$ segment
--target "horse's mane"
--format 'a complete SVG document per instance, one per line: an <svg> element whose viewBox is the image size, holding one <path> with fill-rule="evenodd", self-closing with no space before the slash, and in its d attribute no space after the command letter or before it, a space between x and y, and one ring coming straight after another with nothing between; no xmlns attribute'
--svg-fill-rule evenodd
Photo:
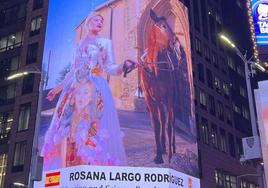
<svg viewBox="0 0 268 188"><path fill-rule="evenodd" d="M154 70L156 74L158 71L157 63L156 65L155 62L157 62L158 54L159 50L162 49L167 48L168 42L168 38L167 33L162 30L158 25L154 24L148 34L147 39L148 37L147 46L147 50L146 63L148 63L148 67L152 70Z"/></svg>

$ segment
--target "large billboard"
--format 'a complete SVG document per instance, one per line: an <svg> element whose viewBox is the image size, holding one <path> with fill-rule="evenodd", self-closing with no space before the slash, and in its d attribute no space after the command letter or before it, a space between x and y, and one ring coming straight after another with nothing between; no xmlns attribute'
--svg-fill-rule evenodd
<svg viewBox="0 0 268 188"><path fill-rule="evenodd" d="M189 26L187 9L179 0L117 0L109 1L101 0L89 1L85 0L69 1L54 0L49 2L49 8L43 62L43 73L46 77L43 92L43 97L38 145L44 159L43 174L43 181L35 183L35 187L53 186L66 187L147 187L192 187L199 188L198 152L197 148L192 69Z"/></svg>
<svg viewBox="0 0 268 188"><path fill-rule="evenodd" d="M251 0L251 5L253 20L255 29L256 39L257 44L262 45L267 45L268 43L268 0Z"/></svg>
<svg viewBox="0 0 268 188"><path fill-rule="evenodd" d="M260 134L261 145L263 162L264 167L264 171L266 184L268 184L268 94L267 96L268 90L268 81L262 81L258 83L259 87L259 89L255 90L256 106L258 117L258 126Z"/></svg>

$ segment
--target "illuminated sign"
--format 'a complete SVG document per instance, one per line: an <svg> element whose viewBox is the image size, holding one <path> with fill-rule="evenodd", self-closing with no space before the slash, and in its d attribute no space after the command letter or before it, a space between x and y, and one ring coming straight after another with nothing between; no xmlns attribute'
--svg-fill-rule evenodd
<svg viewBox="0 0 268 188"><path fill-rule="evenodd" d="M58 187L71 188L75 187L98 188L164 188L200 188L200 183L198 178L170 169L166 168L162 168L122 167L95 166L83 165L85 166L77 166L60 169L61 175L60 184L55 176L50 182L46 181L36 182L34 187ZM54 176L55 172L51 171L44 174L44 178L49 176L50 177Z"/></svg>
<svg viewBox="0 0 268 188"><path fill-rule="evenodd" d="M268 182L268 136L268 94L267 96L268 90L268 82L267 80L265 81L258 82L259 89L256 89L255 91L255 95L256 107L258 118L258 125L260 136L261 145L262 153L262 157L264 173L266 182Z"/></svg>
<svg viewBox="0 0 268 188"><path fill-rule="evenodd" d="M82 0L72 1L53 0L49 2L49 8L43 60L43 68L47 74L45 87L43 93L39 138L38 143L41 154L44 158L43 179L36 187L59 185L61 187L79 187L90 184L94 187L153 187L154 183L160 183L157 187L167 187L172 184L176 187L199 187L198 151L197 147L191 54L188 12L184 5L180 1L166 0L152 1L134 0L127 0L107 1L103 0L87 1ZM91 180L95 175L99 177Z"/></svg>
<svg viewBox="0 0 268 188"><path fill-rule="evenodd" d="M261 45L265 45L268 44L268 0L252 0L251 3L253 20L254 22L256 36L256 40L257 44Z"/></svg>

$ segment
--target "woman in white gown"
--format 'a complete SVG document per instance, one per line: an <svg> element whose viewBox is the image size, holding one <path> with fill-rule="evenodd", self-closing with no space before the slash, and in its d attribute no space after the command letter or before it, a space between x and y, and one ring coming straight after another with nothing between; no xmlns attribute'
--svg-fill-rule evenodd
<svg viewBox="0 0 268 188"><path fill-rule="evenodd" d="M88 34L79 44L76 50L75 61L70 71L65 77L64 81L59 85L51 90L48 94L47 99L51 101L55 96L61 92L50 126L45 136L44 144L42 150L42 154L44 157L44 166L45 170L49 170L68 166L81 165L122 165L126 164L126 157L122 139L118 117L112 95L106 79L102 75L103 71L111 75L121 75L123 68L123 64L115 64L113 54L112 44L111 40L99 37L98 34L102 28L104 19L101 15L94 12L86 19L86 26L88 29Z"/></svg>

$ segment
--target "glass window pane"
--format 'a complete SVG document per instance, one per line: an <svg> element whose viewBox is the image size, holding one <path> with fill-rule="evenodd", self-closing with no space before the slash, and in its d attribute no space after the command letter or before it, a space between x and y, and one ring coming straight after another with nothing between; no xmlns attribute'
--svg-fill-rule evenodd
<svg viewBox="0 0 268 188"><path fill-rule="evenodd" d="M19 118L18 127L18 131L27 130L29 125L30 111L31 107L29 103L21 105L20 109Z"/></svg>
<svg viewBox="0 0 268 188"><path fill-rule="evenodd" d="M24 142L20 142L16 143L15 147L15 151L14 156L13 166L19 166L24 165L25 160L26 148L26 141L22 141Z"/></svg>
<svg viewBox="0 0 268 188"><path fill-rule="evenodd" d="M22 42L23 40L23 32L17 32L16 34L15 43L17 44Z"/></svg>
<svg viewBox="0 0 268 188"><path fill-rule="evenodd" d="M0 44L0 51L5 51L7 46L7 37L3 37L2 39L1 37Z"/></svg>
<svg viewBox="0 0 268 188"><path fill-rule="evenodd" d="M12 49L14 46L16 38L16 35L14 34L10 35L8 37L8 45L7 43L8 49Z"/></svg>
<svg viewBox="0 0 268 188"><path fill-rule="evenodd" d="M4 188L4 181L6 173L7 160L7 156L6 154L2 154L1 156L0 154L0 188Z"/></svg>
<svg viewBox="0 0 268 188"><path fill-rule="evenodd" d="M31 22L31 31L34 31L36 27L36 23L37 25L36 20L37 19L33 19Z"/></svg>
<svg viewBox="0 0 268 188"><path fill-rule="evenodd" d="M9 85L7 89L7 99L13 99L15 96L15 85Z"/></svg>
<svg viewBox="0 0 268 188"><path fill-rule="evenodd" d="M19 6L19 10L17 14L17 18L20 19L25 17L26 15L26 4L22 4L20 5Z"/></svg>
<svg viewBox="0 0 268 188"><path fill-rule="evenodd" d="M14 71L18 69L19 65L19 57L13 57L11 60L11 66L10 67L11 71Z"/></svg>
<svg viewBox="0 0 268 188"><path fill-rule="evenodd" d="M42 18L40 16L38 19L37 17L36 29L40 29L41 25Z"/></svg>

